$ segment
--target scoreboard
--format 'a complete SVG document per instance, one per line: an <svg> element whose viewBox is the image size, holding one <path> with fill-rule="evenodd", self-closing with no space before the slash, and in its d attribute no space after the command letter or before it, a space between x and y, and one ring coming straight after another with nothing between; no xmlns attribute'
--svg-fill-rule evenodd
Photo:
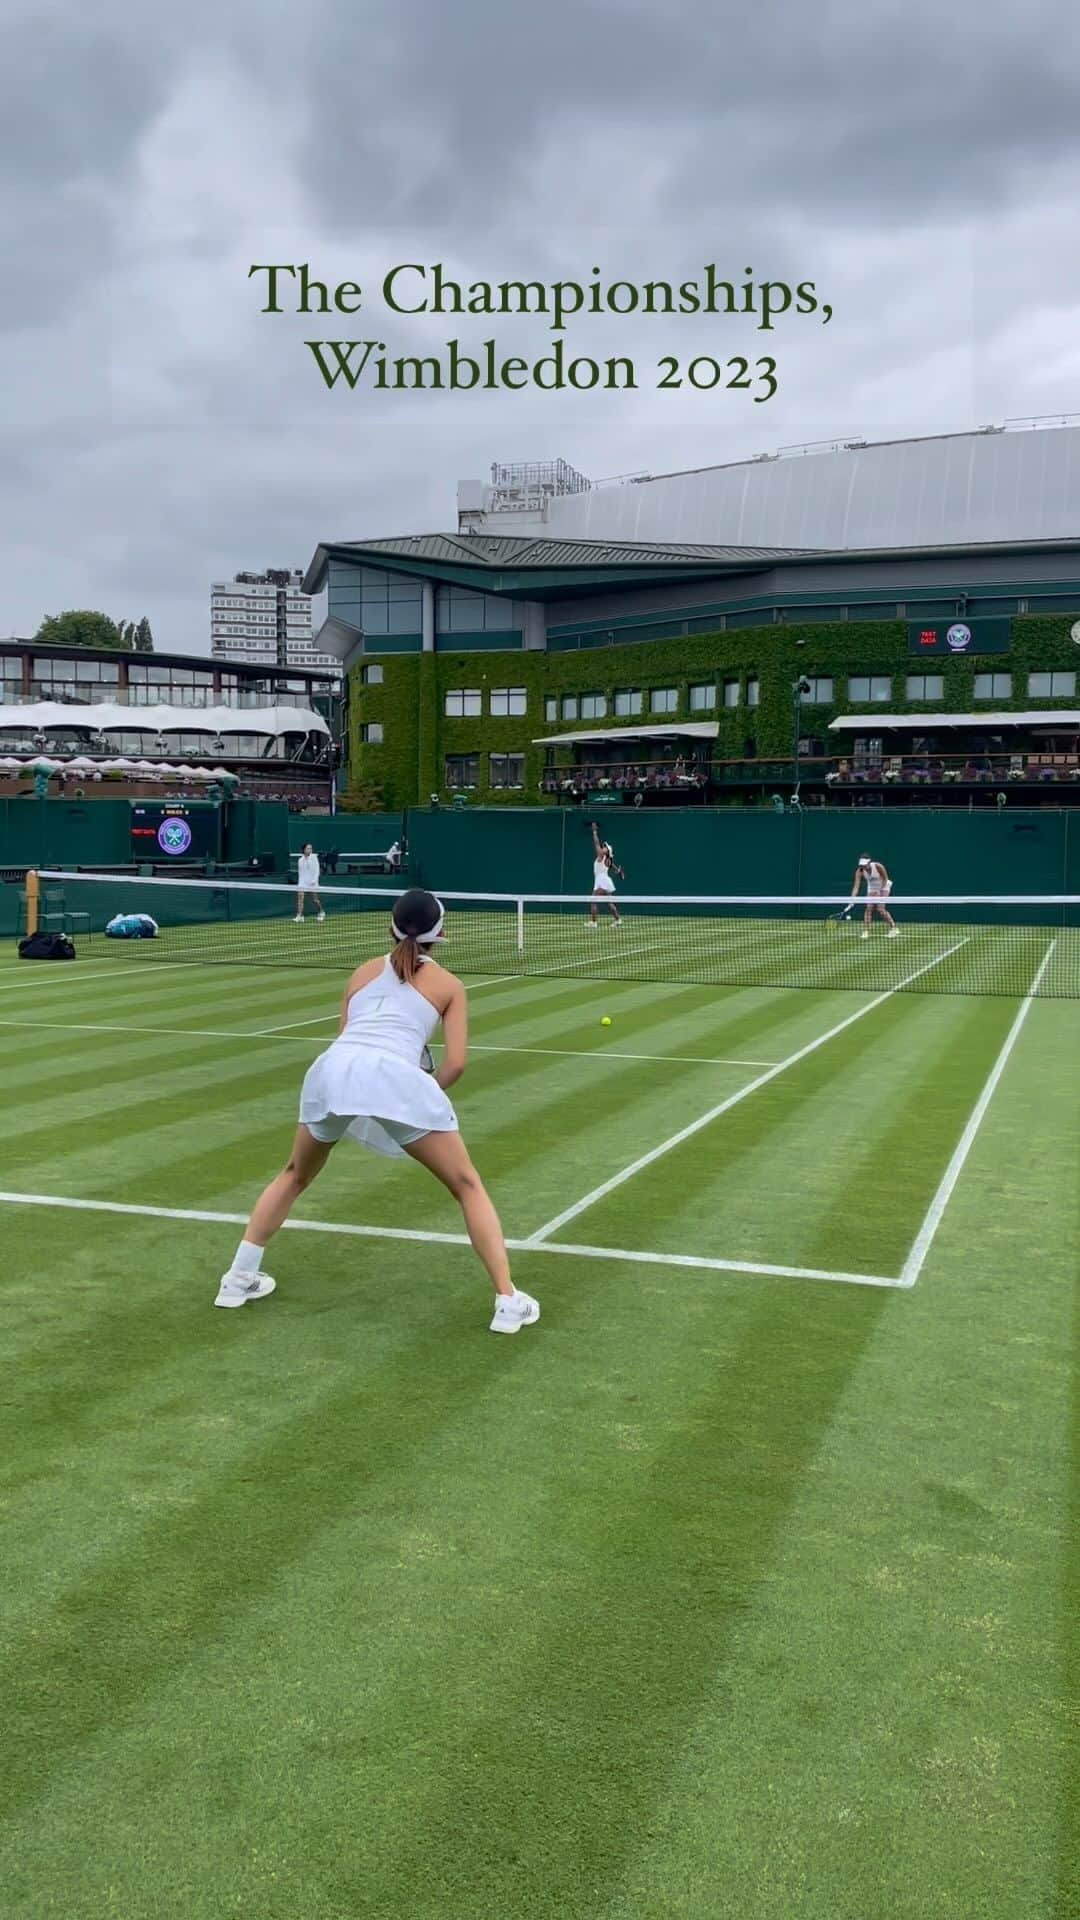
<svg viewBox="0 0 1080 1920"><path fill-rule="evenodd" d="M220 858L220 812L216 803L206 802L132 802L131 807L131 849L133 859L142 863L166 860L216 860Z"/></svg>
<svg viewBox="0 0 1080 1920"><path fill-rule="evenodd" d="M1009 652L1011 644L1011 619L1007 617L975 617L969 621L956 617L907 622L908 650L910 654L961 657L968 655Z"/></svg>

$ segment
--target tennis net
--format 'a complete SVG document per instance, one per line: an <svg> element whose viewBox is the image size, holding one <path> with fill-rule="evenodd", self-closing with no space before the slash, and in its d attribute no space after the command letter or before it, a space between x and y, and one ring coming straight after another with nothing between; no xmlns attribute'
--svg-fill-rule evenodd
<svg viewBox="0 0 1080 1920"><path fill-rule="evenodd" d="M446 940L439 957L461 974L573 977L680 984L1073 998L1080 997L1080 895L1000 896L891 896L887 904L898 933L878 914L865 926L865 903L827 897L619 897L617 925L603 901L594 922L592 897L445 893ZM48 926L73 933L80 954L104 963L207 963L320 968L341 973L386 950L394 889L325 886L319 895L325 918L317 918L311 906L297 923L295 887L237 880L158 878L56 870L39 874L40 900L49 904ZM104 930L117 916L149 915L159 929L152 939L110 937Z"/></svg>

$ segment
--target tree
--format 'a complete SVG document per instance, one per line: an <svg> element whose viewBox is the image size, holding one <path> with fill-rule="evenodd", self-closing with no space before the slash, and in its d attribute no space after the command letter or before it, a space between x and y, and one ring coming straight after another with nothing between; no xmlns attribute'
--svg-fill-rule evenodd
<svg viewBox="0 0 1080 1920"><path fill-rule="evenodd" d="M154 645L152 631L148 618L143 616L137 626L135 640L135 649L140 652L154 652Z"/></svg>
<svg viewBox="0 0 1080 1920"><path fill-rule="evenodd" d="M131 650L120 627L104 613L85 609L65 611L58 616L48 616L43 620L36 636L36 642L46 645L117 650Z"/></svg>

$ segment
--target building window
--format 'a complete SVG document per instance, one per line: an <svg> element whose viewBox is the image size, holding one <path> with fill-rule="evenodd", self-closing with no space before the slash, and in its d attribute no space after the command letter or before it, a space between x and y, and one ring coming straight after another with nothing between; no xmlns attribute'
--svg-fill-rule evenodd
<svg viewBox="0 0 1080 1920"><path fill-rule="evenodd" d="M490 778L490 787L495 788L521 788L524 784L524 756L520 754L497 754L493 753L489 756Z"/></svg>
<svg viewBox="0 0 1080 1920"><path fill-rule="evenodd" d="M516 618L514 604L511 600L454 586L442 586L437 589L436 630L441 636L477 632L503 632L519 630L520 621Z"/></svg>
<svg viewBox="0 0 1080 1920"><path fill-rule="evenodd" d="M391 574L379 569L364 567L342 569L340 578L331 575L330 608L368 635L394 633L420 633L422 625L422 583L414 578ZM270 615L262 617L269 623Z"/></svg>
<svg viewBox="0 0 1080 1920"><path fill-rule="evenodd" d="M578 717L578 700L576 696L567 696L562 699L561 706L561 717L563 721L576 721Z"/></svg>
<svg viewBox="0 0 1080 1920"><path fill-rule="evenodd" d="M974 677L974 698L982 700L995 699L1009 699L1012 695L1012 677L1010 673L979 672Z"/></svg>
<svg viewBox="0 0 1080 1920"><path fill-rule="evenodd" d="M736 708L739 704L740 683L738 679L725 679L723 690L725 708Z"/></svg>
<svg viewBox="0 0 1080 1920"><path fill-rule="evenodd" d="M1076 691L1076 673L1071 671L1055 671L1051 672L1033 672L1028 675L1028 697L1052 698L1073 697Z"/></svg>
<svg viewBox="0 0 1080 1920"><path fill-rule="evenodd" d="M382 666L377 664L364 665L363 672L363 685L378 685L383 683L384 677L384 670Z"/></svg>
<svg viewBox="0 0 1080 1920"><path fill-rule="evenodd" d="M908 675L906 679L906 689L905 696L908 702L932 702L941 701L944 697L944 683L942 675Z"/></svg>
<svg viewBox="0 0 1080 1920"><path fill-rule="evenodd" d="M383 744L383 727L381 723L367 723L361 726L360 732L362 743L369 745Z"/></svg>
<svg viewBox="0 0 1080 1920"><path fill-rule="evenodd" d="M447 717L479 717L482 712L482 694L480 690L455 689L446 693L444 710Z"/></svg>
<svg viewBox="0 0 1080 1920"><path fill-rule="evenodd" d="M700 684L689 686L689 704L691 712L701 712L714 710L716 705L716 689L715 684Z"/></svg>
<svg viewBox="0 0 1080 1920"><path fill-rule="evenodd" d="M557 697L547 696L544 704L545 718L545 724L557 723L559 717Z"/></svg>
<svg viewBox="0 0 1080 1920"><path fill-rule="evenodd" d="M833 699L833 679L829 677L807 678L802 682L808 690L799 695L802 705L830 704Z"/></svg>
<svg viewBox="0 0 1080 1920"><path fill-rule="evenodd" d="M614 698L614 709L616 716L629 717L640 715L643 710L643 694L639 691L616 691Z"/></svg>
<svg viewBox="0 0 1080 1920"><path fill-rule="evenodd" d="M580 716L582 720L589 719L601 719L607 716L607 700L604 694L588 694L581 696L580 707Z"/></svg>
<svg viewBox="0 0 1080 1920"><path fill-rule="evenodd" d="M850 676L848 682L848 698L850 702L875 703L886 703L892 698L892 685L891 678L887 676ZM829 698L831 698L831 683Z"/></svg>
<svg viewBox="0 0 1080 1920"><path fill-rule="evenodd" d="M490 712L493 717L516 717L525 716L527 709L527 693L525 688L493 689L490 695Z"/></svg>
<svg viewBox="0 0 1080 1920"><path fill-rule="evenodd" d="M678 693L676 688L665 688L661 689L653 689L650 694L650 711L654 714L672 714L677 711L678 703Z"/></svg>
<svg viewBox="0 0 1080 1920"><path fill-rule="evenodd" d="M760 698L760 681L756 678L750 678L746 684L746 704L750 707L758 707Z"/></svg>
<svg viewBox="0 0 1080 1920"><path fill-rule="evenodd" d="M479 754L448 756L445 762L445 784L448 789L460 790L477 787L479 775Z"/></svg>

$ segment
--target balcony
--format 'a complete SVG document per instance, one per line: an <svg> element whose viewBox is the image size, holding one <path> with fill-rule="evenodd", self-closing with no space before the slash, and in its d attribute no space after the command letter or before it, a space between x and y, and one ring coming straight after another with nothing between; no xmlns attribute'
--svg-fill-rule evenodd
<svg viewBox="0 0 1080 1920"><path fill-rule="evenodd" d="M817 802L838 805L885 802L888 795L917 795L925 805L968 804L978 791L989 789L991 802L999 791L1035 790L1051 795L1056 803L1080 804L1080 753L1021 751L1006 754L884 755L872 761L826 756L799 758L733 760L673 759L547 767L540 778L541 793L566 805L585 804L681 805L706 804L733 789L791 790L796 784Z"/></svg>

